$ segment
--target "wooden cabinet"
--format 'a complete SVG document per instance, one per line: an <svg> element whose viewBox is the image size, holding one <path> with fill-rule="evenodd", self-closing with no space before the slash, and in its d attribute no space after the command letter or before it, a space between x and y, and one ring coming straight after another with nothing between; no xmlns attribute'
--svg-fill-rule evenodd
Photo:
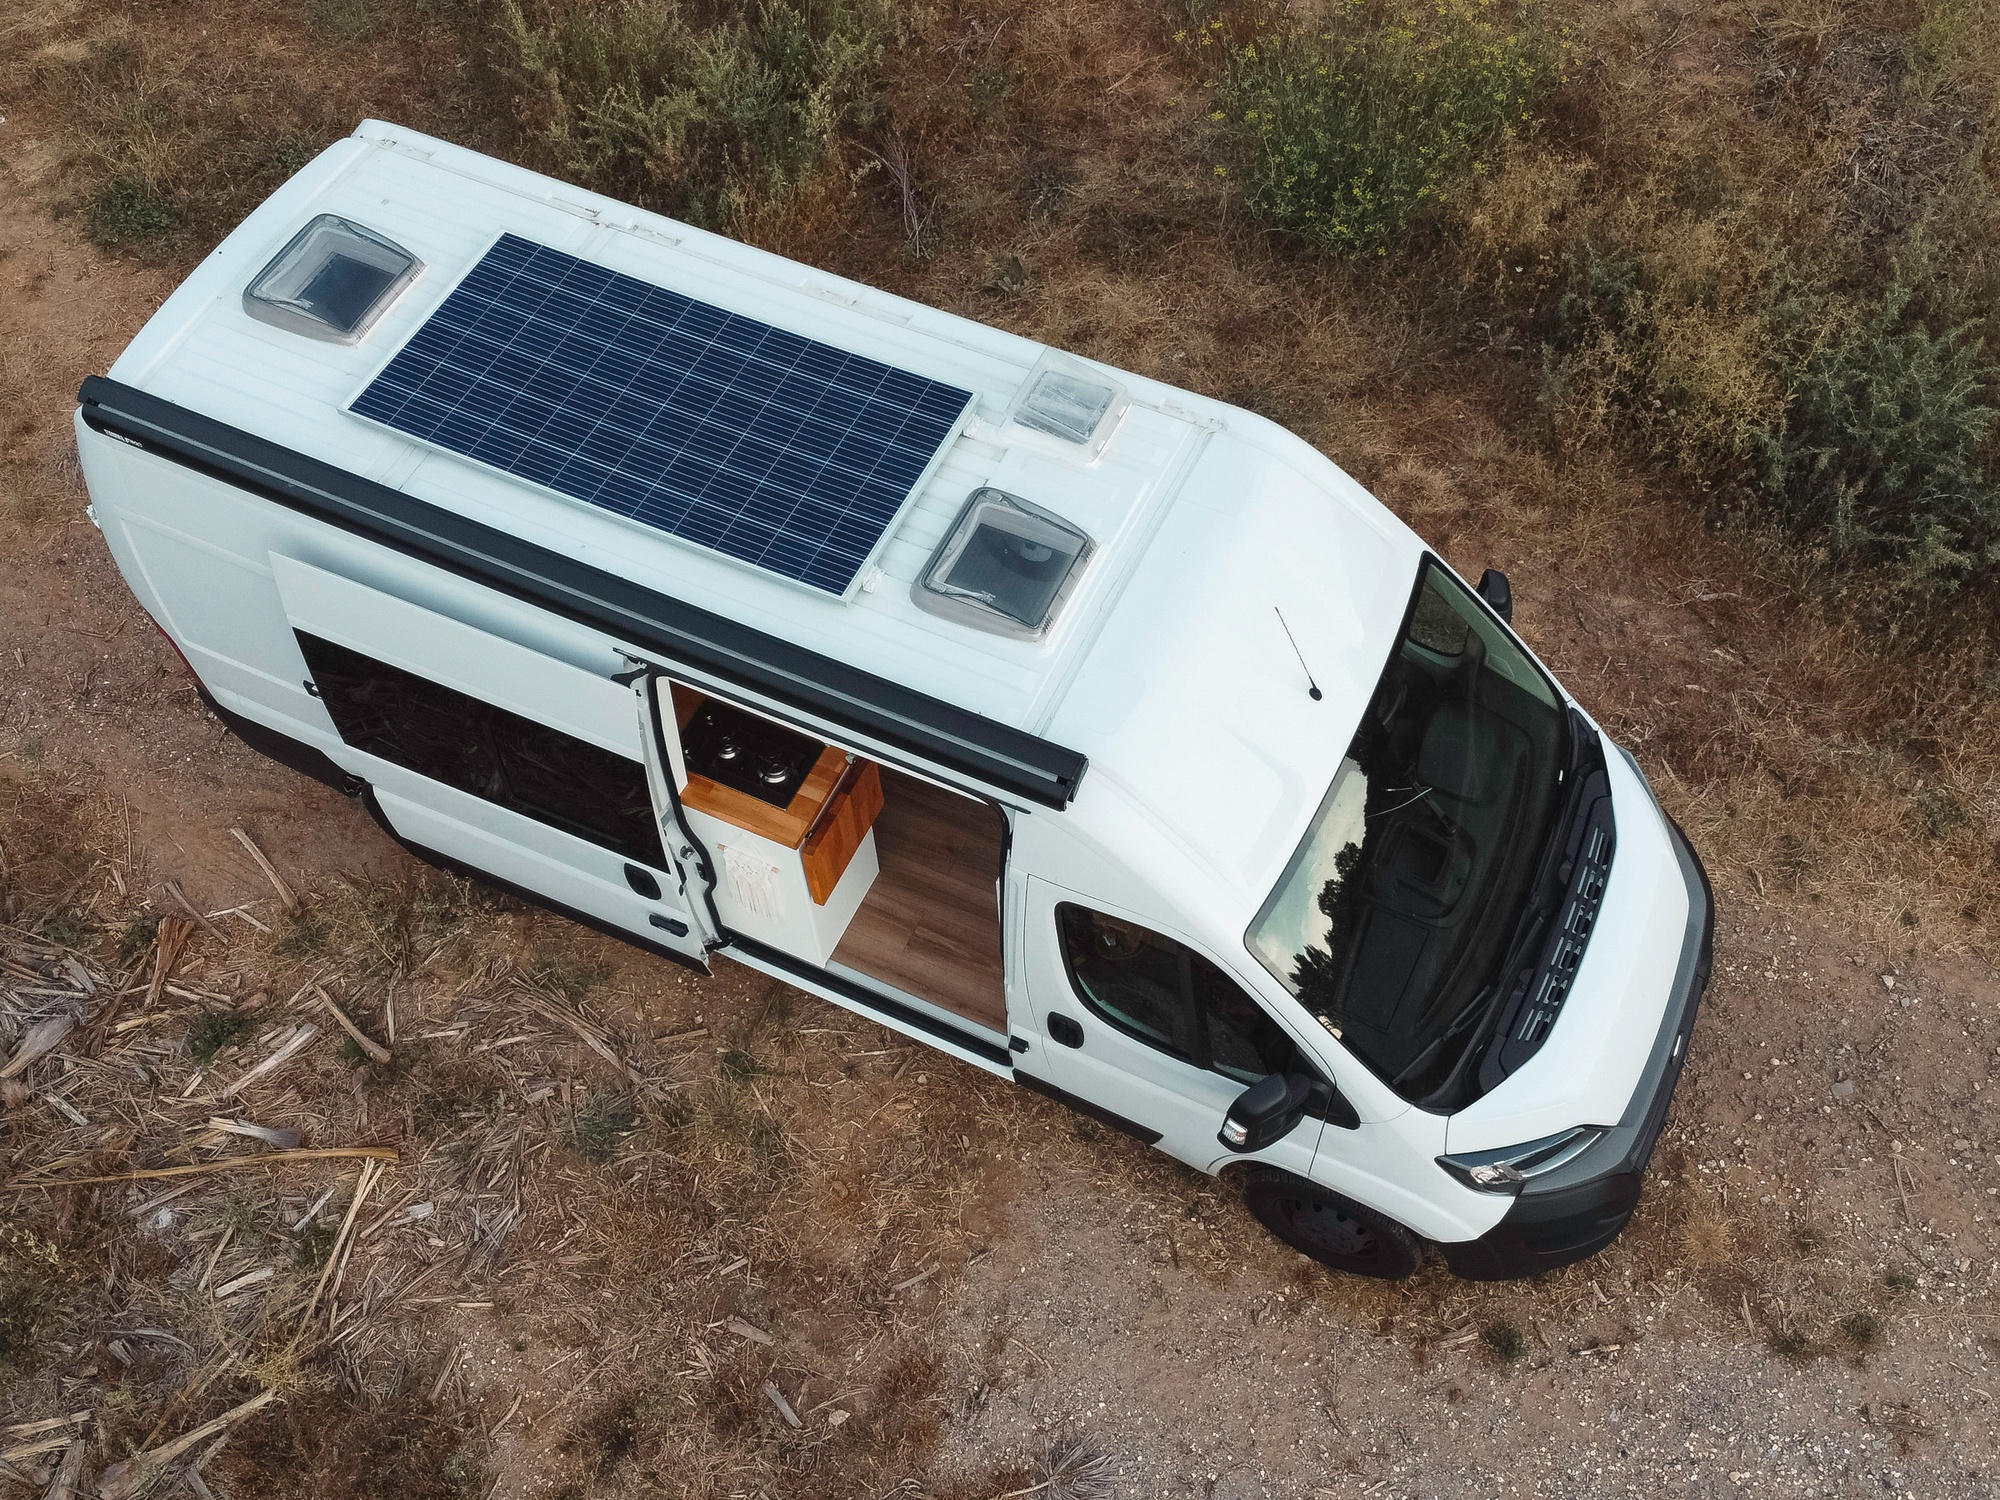
<svg viewBox="0 0 2000 1500"><path fill-rule="evenodd" d="M807 885L815 903L827 902L884 806L879 766L870 760L853 761L801 846Z"/></svg>
<svg viewBox="0 0 2000 1500"><path fill-rule="evenodd" d="M694 830L710 848L717 867L716 901L724 924L734 930L824 967L878 873L872 827L884 804L879 766L830 745L814 745L795 732L676 684L672 692L681 739L677 767L682 802ZM775 791L745 764L785 771L786 778ZM716 761L717 743L729 746L729 765ZM796 783L796 792L780 802L782 786Z"/></svg>

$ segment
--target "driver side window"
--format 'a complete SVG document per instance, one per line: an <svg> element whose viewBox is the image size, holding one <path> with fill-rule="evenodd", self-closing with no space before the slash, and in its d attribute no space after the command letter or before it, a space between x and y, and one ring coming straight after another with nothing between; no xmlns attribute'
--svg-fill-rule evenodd
<svg viewBox="0 0 2000 1500"><path fill-rule="evenodd" d="M1271 1073L1318 1070L1303 1062L1292 1039L1255 1000L1213 964L1184 945L1144 926L1065 902L1055 912L1073 989L1095 1014L1126 1033L1185 1062L1249 1084Z"/></svg>

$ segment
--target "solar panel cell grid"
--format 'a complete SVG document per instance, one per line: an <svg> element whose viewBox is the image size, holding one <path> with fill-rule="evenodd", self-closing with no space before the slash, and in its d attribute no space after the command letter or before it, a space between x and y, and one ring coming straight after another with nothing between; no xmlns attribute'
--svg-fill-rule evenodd
<svg viewBox="0 0 2000 1500"><path fill-rule="evenodd" d="M507 234L497 243L350 406L351 412L629 519L835 594L844 594L964 414L971 393L778 329Z"/></svg>

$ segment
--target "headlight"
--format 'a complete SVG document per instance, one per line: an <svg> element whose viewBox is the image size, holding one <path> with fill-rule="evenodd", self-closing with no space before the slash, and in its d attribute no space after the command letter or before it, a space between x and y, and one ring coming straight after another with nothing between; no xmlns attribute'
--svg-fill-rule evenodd
<svg viewBox="0 0 2000 1500"><path fill-rule="evenodd" d="M1467 1186L1488 1193L1515 1194L1527 1183L1574 1160L1605 1134L1605 1127L1582 1126L1523 1145L1437 1157L1438 1164Z"/></svg>

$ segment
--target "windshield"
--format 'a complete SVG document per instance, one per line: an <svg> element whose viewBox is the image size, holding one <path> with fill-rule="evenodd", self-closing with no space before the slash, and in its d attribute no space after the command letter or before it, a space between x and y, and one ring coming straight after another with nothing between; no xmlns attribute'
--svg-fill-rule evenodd
<svg viewBox="0 0 2000 1500"><path fill-rule="evenodd" d="M1567 749L1566 715L1553 685L1514 639L1445 568L1427 558L1404 632L1333 782L1284 874L1245 937L1251 951L1326 1028L1407 1099L1422 1099L1449 1077L1488 1006L1476 1004L1491 982L1532 881L1554 816Z"/></svg>

